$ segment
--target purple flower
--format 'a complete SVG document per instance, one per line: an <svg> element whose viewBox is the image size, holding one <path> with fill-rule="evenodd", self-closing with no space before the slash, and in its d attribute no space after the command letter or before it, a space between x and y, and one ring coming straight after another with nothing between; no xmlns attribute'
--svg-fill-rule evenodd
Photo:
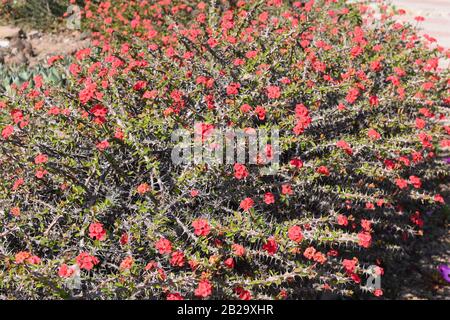
<svg viewBox="0 0 450 320"><path fill-rule="evenodd" d="M450 266L448 265L440 265L439 268L439 270L443 278L449 283L450 283Z"/></svg>
<svg viewBox="0 0 450 320"><path fill-rule="evenodd" d="M449 164L450 164L450 157L449 157L445 159L446 163Z"/></svg>

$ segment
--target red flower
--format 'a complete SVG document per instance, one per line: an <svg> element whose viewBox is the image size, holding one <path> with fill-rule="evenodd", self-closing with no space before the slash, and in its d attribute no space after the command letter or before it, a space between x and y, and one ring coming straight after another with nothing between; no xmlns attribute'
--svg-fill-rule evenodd
<svg viewBox="0 0 450 320"><path fill-rule="evenodd" d="M268 192L266 193L265 193L264 197L264 201L267 205L275 203L275 197L273 193L269 192Z"/></svg>
<svg viewBox="0 0 450 320"><path fill-rule="evenodd" d="M194 292L195 296L203 298L205 298L211 295L212 293L212 287L211 283L207 280L201 280L198 285Z"/></svg>
<svg viewBox="0 0 450 320"><path fill-rule="evenodd" d="M411 222L415 224L420 228L422 228L424 224L424 222L420 215L420 213L421 212L417 211L410 217Z"/></svg>
<svg viewBox="0 0 450 320"><path fill-rule="evenodd" d="M179 294L181 293L169 293L166 298L168 300L184 300L184 298Z"/></svg>
<svg viewBox="0 0 450 320"><path fill-rule="evenodd" d="M409 177L409 183L413 185L415 189L416 188L420 188L422 184L420 178L417 177L413 175Z"/></svg>
<svg viewBox="0 0 450 320"><path fill-rule="evenodd" d="M377 131L373 129L369 129L368 134L369 138L371 138L373 140L378 140L382 137L381 136Z"/></svg>
<svg viewBox="0 0 450 320"><path fill-rule="evenodd" d="M243 256L245 253L245 248L241 245L237 244L233 244L232 247L233 253L237 256Z"/></svg>
<svg viewBox="0 0 450 320"><path fill-rule="evenodd" d="M109 146L109 142L106 140L104 140L96 144L96 146L99 151L103 151L107 149Z"/></svg>
<svg viewBox="0 0 450 320"><path fill-rule="evenodd" d="M20 216L20 208L16 207L14 207L10 209L10 214L16 217Z"/></svg>
<svg viewBox="0 0 450 320"><path fill-rule="evenodd" d="M246 169L245 165L237 163L235 164L234 165L234 174L235 178L239 180L242 179L246 178L249 174L247 169Z"/></svg>
<svg viewBox="0 0 450 320"><path fill-rule="evenodd" d="M361 245L363 247L367 248L370 246L372 238L370 234L371 233L365 232L360 232L358 235L359 245Z"/></svg>
<svg viewBox="0 0 450 320"><path fill-rule="evenodd" d="M192 227L193 225L195 235L200 236L207 236L210 232L210 227L207 220L203 219L197 219L192 222Z"/></svg>
<svg viewBox="0 0 450 320"><path fill-rule="evenodd" d="M96 239L100 241L103 241L106 237L106 232L104 229L102 224L100 223L91 223L91 225L89 227L89 235L92 239Z"/></svg>
<svg viewBox="0 0 450 320"><path fill-rule="evenodd" d="M444 198L439 194L438 194L434 196L434 201L442 204L445 204Z"/></svg>
<svg viewBox="0 0 450 320"><path fill-rule="evenodd" d="M255 113L258 117L258 119L262 121L263 120L265 119L266 112L265 108L261 106L257 106L255 109Z"/></svg>
<svg viewBox="0 0 450 320"><path fill-rule="evenodd" d="M329 169L325 166L320 166L320 167L316 169L316 172L326 176L329 176L330 174Z"/></svg>
<svg viewBox="0 0 450 320"><path fill-rule="evenodd" d="M36 175L35 173L36 178L41 179L48 173L48 171L43 169L39 169L37 170L36 171Z"/></svg>
<svg viewBox="0 0 450 320"><path fill-rule="evenodd" d="M282 191L281 191L283 195L292 195L293 193L293 192L292 188L290 184L284 184L280 187L282 187Z"/></svg>
<svg viewBox="0 0 450 320"><path fill-rule="evenodd" d="M160 254L168 254L172 252L172 246L170 241L164 238L160 238L155 244L155 248L159 251Z"/></svg>
<svg viewBox="0 0 450 320"><path fill-rule="evenodd" d="M214 125L206 123L196 123L195 126L195 135L197 139L201 139L202 142L206 140L214 131Z"/></svg>
<svg viewBox="0 0 450 320"><path fill-rule="evenodd" d="M356 268L357 262L358 264L358 259L356 258L351 259L353 260L345 259L342 262L342 264L346 270L347 273L354 273Z"/></svg>
<svg viewBox="0 0 450 320"><path fill-rule="evenodd" d="M266 90L267 90L267 92L268 98L273 99L278 99L281 95L280 88L277 86L268 86Z"/></svg>
<svg viewBox="0 0 450 320"><path fill-rule="evenodd" d="M2 137L6 140L7 139L11 136L14 131L14 127L10 125L7 126L3 129L1 133Z"/></svg>
<svg viewBox="0 0 450 320"><path fill-rule="evenodd" d="M99 259L94 256L92 256L86 252L81 252L76 258L76 262L78 265L80 269L90 270L96 265L99 263Z"/></svg>
<svg viewBox="0 0 450 320"><path fill-rule="evenodd" d="M372 96L369 98L369 102L371 106L378 106L379 102L378 97L376 96Z"/></svg>
<svg viewBox="0 0 450 320"><path fill-rule="evenodd" d="M233 258L229 258L225 260L224 263L225 266L230 269L233 269L235 265L234 259Z"/></svg>
<svg viewBox="0 0 450 320"><path fill-rule="evenodd" d="M150 187L147 183L144 183L140 184L137 188L137 192L142 195L143 194L144 194L150 191Z"/></svg>
<svg viewBox="0 0 450 320"><path fill-rule="evenodd" d="M58 276L64 278L68 278L70 277L75 273L75 269L72 267L68 267L67 264L62 264L59 268L58 272Z"/></svg>
<svg viewBox="0 0 450 320"><path fill-rule="evenodd" d="M395 179L395 184L401 189L407 188L408 184L409 183L405 180L403 179Z"/></svg>
<svg viewBox="0 0 450 320"><path fill-rule="evenodd" d="M419 129L423 129L426 125L426 121L420 118L416 118L415 120L416 128Z"/></svg>
<svg viewBox="0 0 450 320"><path fill-rule="evenodd" d="M238 83L231 83L227 86L226 91L227 95L234 95L238 94L238 89L240 88L240 84Z"/></svg>
<svg viewBox="0 0 450 320"><path fill-rule="evenodd" d="M25 182L23 178L20 178L16 180L13 185L12 190L15 191L19 189L24 183Z"/></svg>
<svg viewBox="0 0 450 320"><path fill-rule="evenodd" d="M176 267L183 267L185 264L185 256L183 252L181 251L175 251L174 253L173 251L170 261L171 266Z"/></svg>
<svg viewBox="0 0 450 320"><path fill-rule="evenodd" d="M337 220L338 224L343 226L347 226L348 224L348 220L346 216L342 215L338 215Z"/></svg>
<svg viewBox="0 0 450 320"><path fill-rule="evenodd" d="M377 289L374 291L374 295L377 297L382 296L383 295L383 291L381 289Z"/></svg>
<svg viewBox="0 0 450 320"><path fill-rule="evenodd" d="M320 252L316 252L313 257L313 259L316 263L317 262L321 264L324 264L325 263L327 259L325 255L324 254Z"/></svg>
<svg viewBox="0 0 450 320"><path fill-rule="evenodd" d="M298 169L302 168L303 167L303 163L300 159L296 158L294 158L290 160L290 165Z"/></svg>
<svg viewBox="0 0 450 320"><path fill-rule="evenodd" d="M120 240L120 244L122 245L126 245L129 241L129 237L128 234L124 232L121 236L119 242Z"/></svg>
<svg viewBox="0 0 450 320"><path fill-rule="evenodd" d="M108 112L108 108L100 104L97 104L89 110L91 114L95 116L95 117L104 118L107 116Z"/></svg>
<svg viewBox="0 0 450 320"><path fill-rule="evenodd" d="M44 163L46 163L48 161L48 157L44 154L40 154L36 156L34 160L35 164L38 165Z"/></svg>
<svg viewBox="0 0 450 320"><path fill-rule="evenodd" d="M240 209L241 207L244 211L248 211L248 210L253 207L254 203L254 201L250 198L248 197L243 200L242 200L240 204Z"/></svg>
<svg viewBox="0 0 450 320"><path fill-rule="evenodd" d="M247 113L251 111L252 109L252 107L251 106L247 104L243 104L240 108L240 111L243 113Z"/></svg>
<svg viewBox="0 0 450 320"><path fill-rule="evenodd" d="M293 241L298 243L302 241L303 239L303 235L301 229L301 227L296 225L297 226L292 226L288 231L288 237Z"/></svg>
<svg viewBox="0 0 450 320"><path fill-rule="evenodd" d="M309 247L307 248L306 248L303 254L305 258L309 259L309 260L313 259L314 256L316 252L316 249L313 247Z"/></svg>
<svg viewBox="0 0 450 320"><path fill-rule="evenodd" d="M121 270L130 270L133 265L134 261L132 257L130 256L128 256L121 262L120 267Z"/></svg>
<svg viewBox="0 0 450 320"><path fill-rule="evenodd" d="M361 225L364 230L366 231L370 231L372 222L370 220L362 219L361 221Z"/></svg>
<svg viewBox="0 0 450 320"><path fill-rule="evenodd" d="M20 251L22 252L18 252L15 256L15 262L18 264L24 263L25 261L31 257L31 256L30 252L24 251Z"/></svg>
<svg viewBox="0 0 450 320"><path fill-rule="evenodd" d="M147 85L147 82L142 80L138 81L134 84L133 88L136 92L137 91L144 89Z"/></svg>
<svg viewBox="0 0 450 320"><path fill-rule="evenodd" d="M269 254L273 254L277 252L278 248L278 246L274 238L272 237L270 238L269 238L263 246L262 249L269 253Z"/></svg>
<svg viewBox="0 0 450 320"><path fill-rule="evenodd" d="M353 154L353 150L352 149L348 143L342 140L341 140L336 143L336 145L337 147L343 149L348 155L352 155Z"/></svg>
<svg viewBox="0 0 450 320"><path fill-rule="evenodd" d="M235 288L235 292L239 297L239 299L244 300L251 300L251 295L250 291L246 290L241 287L237 287Z"/></svg>

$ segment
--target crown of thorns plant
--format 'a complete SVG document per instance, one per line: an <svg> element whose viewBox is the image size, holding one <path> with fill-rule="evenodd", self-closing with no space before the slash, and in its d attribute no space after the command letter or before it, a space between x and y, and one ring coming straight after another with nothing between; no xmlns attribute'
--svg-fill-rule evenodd
<svg viewBox="0 0 450 320"><path fill-rule="evenodd" d="M13 95L0 99L0 160L2 173L0 181L0 295L18 298L131 298L294 299L320 296L324 291L346 296L383 295L382 288L367 285L366 280L390 271L406 242L422 232L428 213L439 214L444 201L438 186L448 178L448 165L439 156L449 145L448 107L450 102L448 69L439 68L439 61L446 53L431 38L423 39L411 25L396 22L397 11L381 3L379 7L339 0L283 1L122 1L87 2L81 13L84 26L94 30L92 47L78 51L70 62L57 55L47 61L68 74L67 81L59 86L44 84L39 76L17 88ZM203 137L213 130L279 130L280 163L274 175L263 175L260 162L235 162L214 166L203 163L175 163L170 155L177 144L170 136L178 129ZM270 157L273 151L270 139L257 156Z"/></svg>

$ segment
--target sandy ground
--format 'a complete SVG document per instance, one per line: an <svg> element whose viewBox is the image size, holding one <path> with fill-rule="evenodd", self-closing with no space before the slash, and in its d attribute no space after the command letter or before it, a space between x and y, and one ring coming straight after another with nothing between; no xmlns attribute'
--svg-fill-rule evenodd
<svg viewBox="0 0 450 320"><path fill-rule="evenodd" d="M412 21L415 23L414 17L418 16L422 16L426 19L418 25L423 29L423 33L432 36L438 40L438 44L446 48L450 49L450 0L392 0L393 4L400 8L405 10L407 14L405 15L404 19L408 21Z"/></svg>

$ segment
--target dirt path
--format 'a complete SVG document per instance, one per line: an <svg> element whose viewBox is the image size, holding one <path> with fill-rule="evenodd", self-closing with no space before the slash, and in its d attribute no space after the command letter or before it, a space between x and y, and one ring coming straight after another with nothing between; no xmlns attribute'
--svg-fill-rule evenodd
<svg viewBox="0 0 450 320"><path fill-rule="evenodd" d="M19 28L11 26L0 26L0 64L4 64L8 66L26 65L32 67L46 60L48 57L56 55L70 55L76 52L76 51L89 45L89 41L88 34L77 31L64 31L56 34L50 33L44 33L37 31L32 31L26 32Z"/></svg>

